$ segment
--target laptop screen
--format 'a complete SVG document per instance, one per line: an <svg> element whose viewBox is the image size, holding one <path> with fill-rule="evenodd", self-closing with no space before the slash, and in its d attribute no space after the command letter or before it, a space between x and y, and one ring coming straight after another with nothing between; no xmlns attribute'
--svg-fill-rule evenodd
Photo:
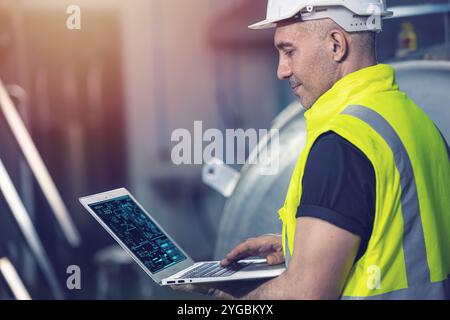
<svg viewBox="0 0 450 320"><path fill-rule="evenodd" d="M88 205L101 219L143 264L153 273L157 273L186 259L186 257L164 233L155 224L128 195Z"/></svg>

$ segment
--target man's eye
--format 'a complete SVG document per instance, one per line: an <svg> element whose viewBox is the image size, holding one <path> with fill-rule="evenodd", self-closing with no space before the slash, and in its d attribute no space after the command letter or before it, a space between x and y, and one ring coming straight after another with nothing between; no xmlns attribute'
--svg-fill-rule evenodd
<svg viewBox="0 0 450 320"><path fill-rule="evenodd" d="M289 50L285 51L286 56L291 57L293 56L295 50Z"/></svg>

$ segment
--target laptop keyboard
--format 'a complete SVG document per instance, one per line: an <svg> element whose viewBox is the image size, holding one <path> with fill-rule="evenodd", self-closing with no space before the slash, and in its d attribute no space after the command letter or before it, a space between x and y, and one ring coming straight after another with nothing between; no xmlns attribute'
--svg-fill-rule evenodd
<svg viewBox="0 0 450 320"><path fill-rule="evenodd" d="M247 263L235 263L230 265L226 267L221 267L219 263L215 262L208 263L204 263L187 272L178 278L193 278L216 277L226 277L231 275L235 273L243 268L249 264Z"/></svg>

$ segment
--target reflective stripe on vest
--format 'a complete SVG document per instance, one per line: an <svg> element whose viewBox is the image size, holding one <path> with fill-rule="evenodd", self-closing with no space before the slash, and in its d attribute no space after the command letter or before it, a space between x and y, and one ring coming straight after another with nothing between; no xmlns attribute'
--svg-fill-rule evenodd
<svg viewBox="0 0 450 320"><path fill-rule="evenodd" d="M409 156L402 142L397 134L390 124L379 114L371 109L363 106L349 106L341 113L353 116L365 122L375 130L385 141L389 146L393 154L396 166L400 176L401 192L401 199L403 222L403 247L407 279L408 287L426 283L430 283L430 272L427 259L423 229L421 218L416 185L411 163Z"/></svg>
<svg viewBox="0 0 450 320"><path fill-rule="evenodd" d="M430 299L439 299L448 298L450 294L450 280L448 279L435 283L431 283L430 276L430 270L428 264L425 243L423 228L421 218L416 183L410 159L405 147L397 134L390 124L379 114L373 110L363 106L349 106L341 114L353 116L365 122L383 138L392 151L400 178L401 190L401 199L403 223L403 248L408 288L394 291L379 295L367 297L343 297L343 299L419 299L427 298Z"/></svg>

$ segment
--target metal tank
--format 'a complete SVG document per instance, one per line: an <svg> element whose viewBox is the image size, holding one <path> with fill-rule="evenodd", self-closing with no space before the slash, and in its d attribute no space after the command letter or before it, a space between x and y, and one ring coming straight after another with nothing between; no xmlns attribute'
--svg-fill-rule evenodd
<svg viewBox="0 0 450 320"><path fill-rule="evenodd" d="M279 128L279 149L280 159L278 175L260 175L260 164L244 165L238 177L234 176L232 186L232 193L228 187L229 197L224 208L219 229L215 252L215 258L220 259L233 247L247 238L256 236L266 233L279 233L281 229L281 222L278 218L277 211L283 204L288 185L297 160L305 144L305 122L302 109L299 103L292 103L273 121L273 128ZM450 61L431 61L422 60L402 62L392 64L396 70L397 81L402 91L406 92L430 117L437 125L447 140L450 141ZM259 145L249 157L255 157L259 150L266 150ZM222 185L226 184L227 177L215 177L220 180ZM266 140L261 141L260 144L272 143L269 135ZM214 173L213 169L209 168L203 174Z"/></svg>

